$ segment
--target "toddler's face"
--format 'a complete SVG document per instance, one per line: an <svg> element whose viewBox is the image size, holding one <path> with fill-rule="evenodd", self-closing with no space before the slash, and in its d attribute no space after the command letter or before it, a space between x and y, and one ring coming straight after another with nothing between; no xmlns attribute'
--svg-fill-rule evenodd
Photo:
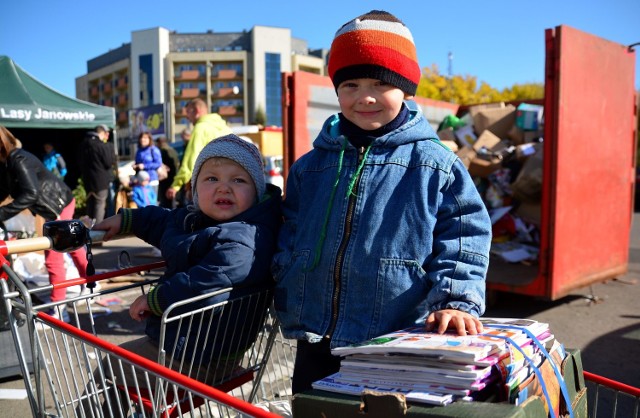
<svg viewBox="0 0 640 418"><path fill-rule="evenodd" d="M339 104L342 112L345 117L360 128L366 130L375 130L392 121L399 113L404 100L411 97L395 86L376 79L362 78L343 81L338 87L337 91Z"/></svg>
<svg viewBox="0 0 640 418"><path fill-rule="evenodd" d="M198 203L201 211L208 216L218 221L228 220L250 208L256 202L256 188L250 175L243 167L231 160L224 158L209 158L202 166L196 181L196 189L198 196Z"/></svg>

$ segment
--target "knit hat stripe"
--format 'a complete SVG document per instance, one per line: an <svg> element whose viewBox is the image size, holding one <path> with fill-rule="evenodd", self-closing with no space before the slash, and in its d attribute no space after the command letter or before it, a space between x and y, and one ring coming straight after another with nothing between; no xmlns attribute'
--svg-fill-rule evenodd
<svg viewBox="0 0 640 418"><path fill-rule="evenodd" d="M407 56L407 58L417 61L417 54L414 44L409 40L404 37L394 34L377 31L366 30L362 31L349 32L342 35L334 40L332 47L338 50L347 49L355 45L359 45L358 52L365 52L368 47L374 48L380 46L394 49ZM349 51L353 53L356 51Z"/></svg>
<svg viewBox="0 0 640 418"><path fill-rule="evenodd" d="M414 43L414 41L411 33L407 27L396 22L368 19L370 20L361 20L355 19L346 24L336 32L334 38L337 38L342 35L349 32L364 30L369 30L380 31L395 34L404 37L412 43Z"/></svg>
<svg viewBox="0 0 640 418"><path fill-rule="evenodd" d="M354 65L341 68L337 70L333 77L334 82L337 86L344 81L362 78L367 78L381 80L396 87L410 95L415 95L418 84L413 81L408 79L401 74L391 71L387 68L376 65L361 64L363 65Z"/></svg>
<svg viewBox="0 0 640 418"><path fill-rule="evenodd" d="M348 65L367 64L374 64L388 66L390 70L401 73L406 71L410 73L404 75L418 83L420 78L420 71L416 63L417 59L415 49L406 44L402 46L403 38L394 37L390 40L381 37L376 33L353 33L342 36L334 41L333 50L334 55L330 59L328 71L331 78L337 69ZM361 46L354 49L353 45Z"/></svg>

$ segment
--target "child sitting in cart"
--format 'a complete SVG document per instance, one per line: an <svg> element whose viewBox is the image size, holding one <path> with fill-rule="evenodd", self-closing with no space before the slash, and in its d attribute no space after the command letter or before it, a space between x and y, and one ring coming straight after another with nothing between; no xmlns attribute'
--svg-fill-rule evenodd
<svg viewBox="0 0 640 418"><path fill-rule="evenodd" d="M163 311L173 303L217 290L232 287L232 297L249 294L273 285L269 269L281 220L280 206L281 189L265 183L261 154L253 144L232 134L213 140L205 146L196 159L192 176L193 203L185 208L168 209L156 206L133 209L121 209L118 214L99 223L92 229L105 231L104 242L118 234L131 233L160 249L166 262L166 269L158 284L145 295L140 296L130 305L129 314L136 321L146 320L146 336L120 345L124 348L157 362L161 318ZM167 327L165 350L170 353L170 348L182 335L176 335L178 330ZM208 298L201 303L208 306L219 301ZM125 380L133 383L133 376L127 375L132 370L125 370ZM205 352L214 350L214 347L195 347ZM144 377L138 376L138 382L146 382Z"/></svg>

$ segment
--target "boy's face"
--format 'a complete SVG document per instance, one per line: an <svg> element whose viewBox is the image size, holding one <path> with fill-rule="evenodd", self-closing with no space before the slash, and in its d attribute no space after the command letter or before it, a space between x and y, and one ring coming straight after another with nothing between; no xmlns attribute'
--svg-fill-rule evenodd
<svg viewBox="0 0 640 418"><path fill-rule="evenodd" d="M250 208L255 203L257 191L251 176L243 167L231 160L224 158L211 158L204 162L196 180L196 187L200 210L209 217L218 221L228 220Z"/></svg>
<svg viewBox="0 0 640 418"><path fill-rule="evenodd" d="M392 121L399 113L404 100L413 97L406 94L398 88L385 82L376 79L363 78L347 80L339 85L337 91L339 104L342 112L345 117L360 128L366 130L375 130Z"/></svg>

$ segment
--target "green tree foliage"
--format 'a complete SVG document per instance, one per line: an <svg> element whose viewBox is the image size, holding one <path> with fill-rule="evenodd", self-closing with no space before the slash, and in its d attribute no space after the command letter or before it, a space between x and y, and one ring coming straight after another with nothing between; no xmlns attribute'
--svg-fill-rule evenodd
<svg viewBox="0 0 640 418"><path fill-rule="evenodd" d="M485 82L478 82L477 77L468 75L464 76L456 75L449 77L440 74L438 66L434 64L430 67L425 67L417 90L417 96L455 103L463 105L518 100L540 99L544 97L544 86L540 83L533 83L517 84L499 91Z"/></svg>

